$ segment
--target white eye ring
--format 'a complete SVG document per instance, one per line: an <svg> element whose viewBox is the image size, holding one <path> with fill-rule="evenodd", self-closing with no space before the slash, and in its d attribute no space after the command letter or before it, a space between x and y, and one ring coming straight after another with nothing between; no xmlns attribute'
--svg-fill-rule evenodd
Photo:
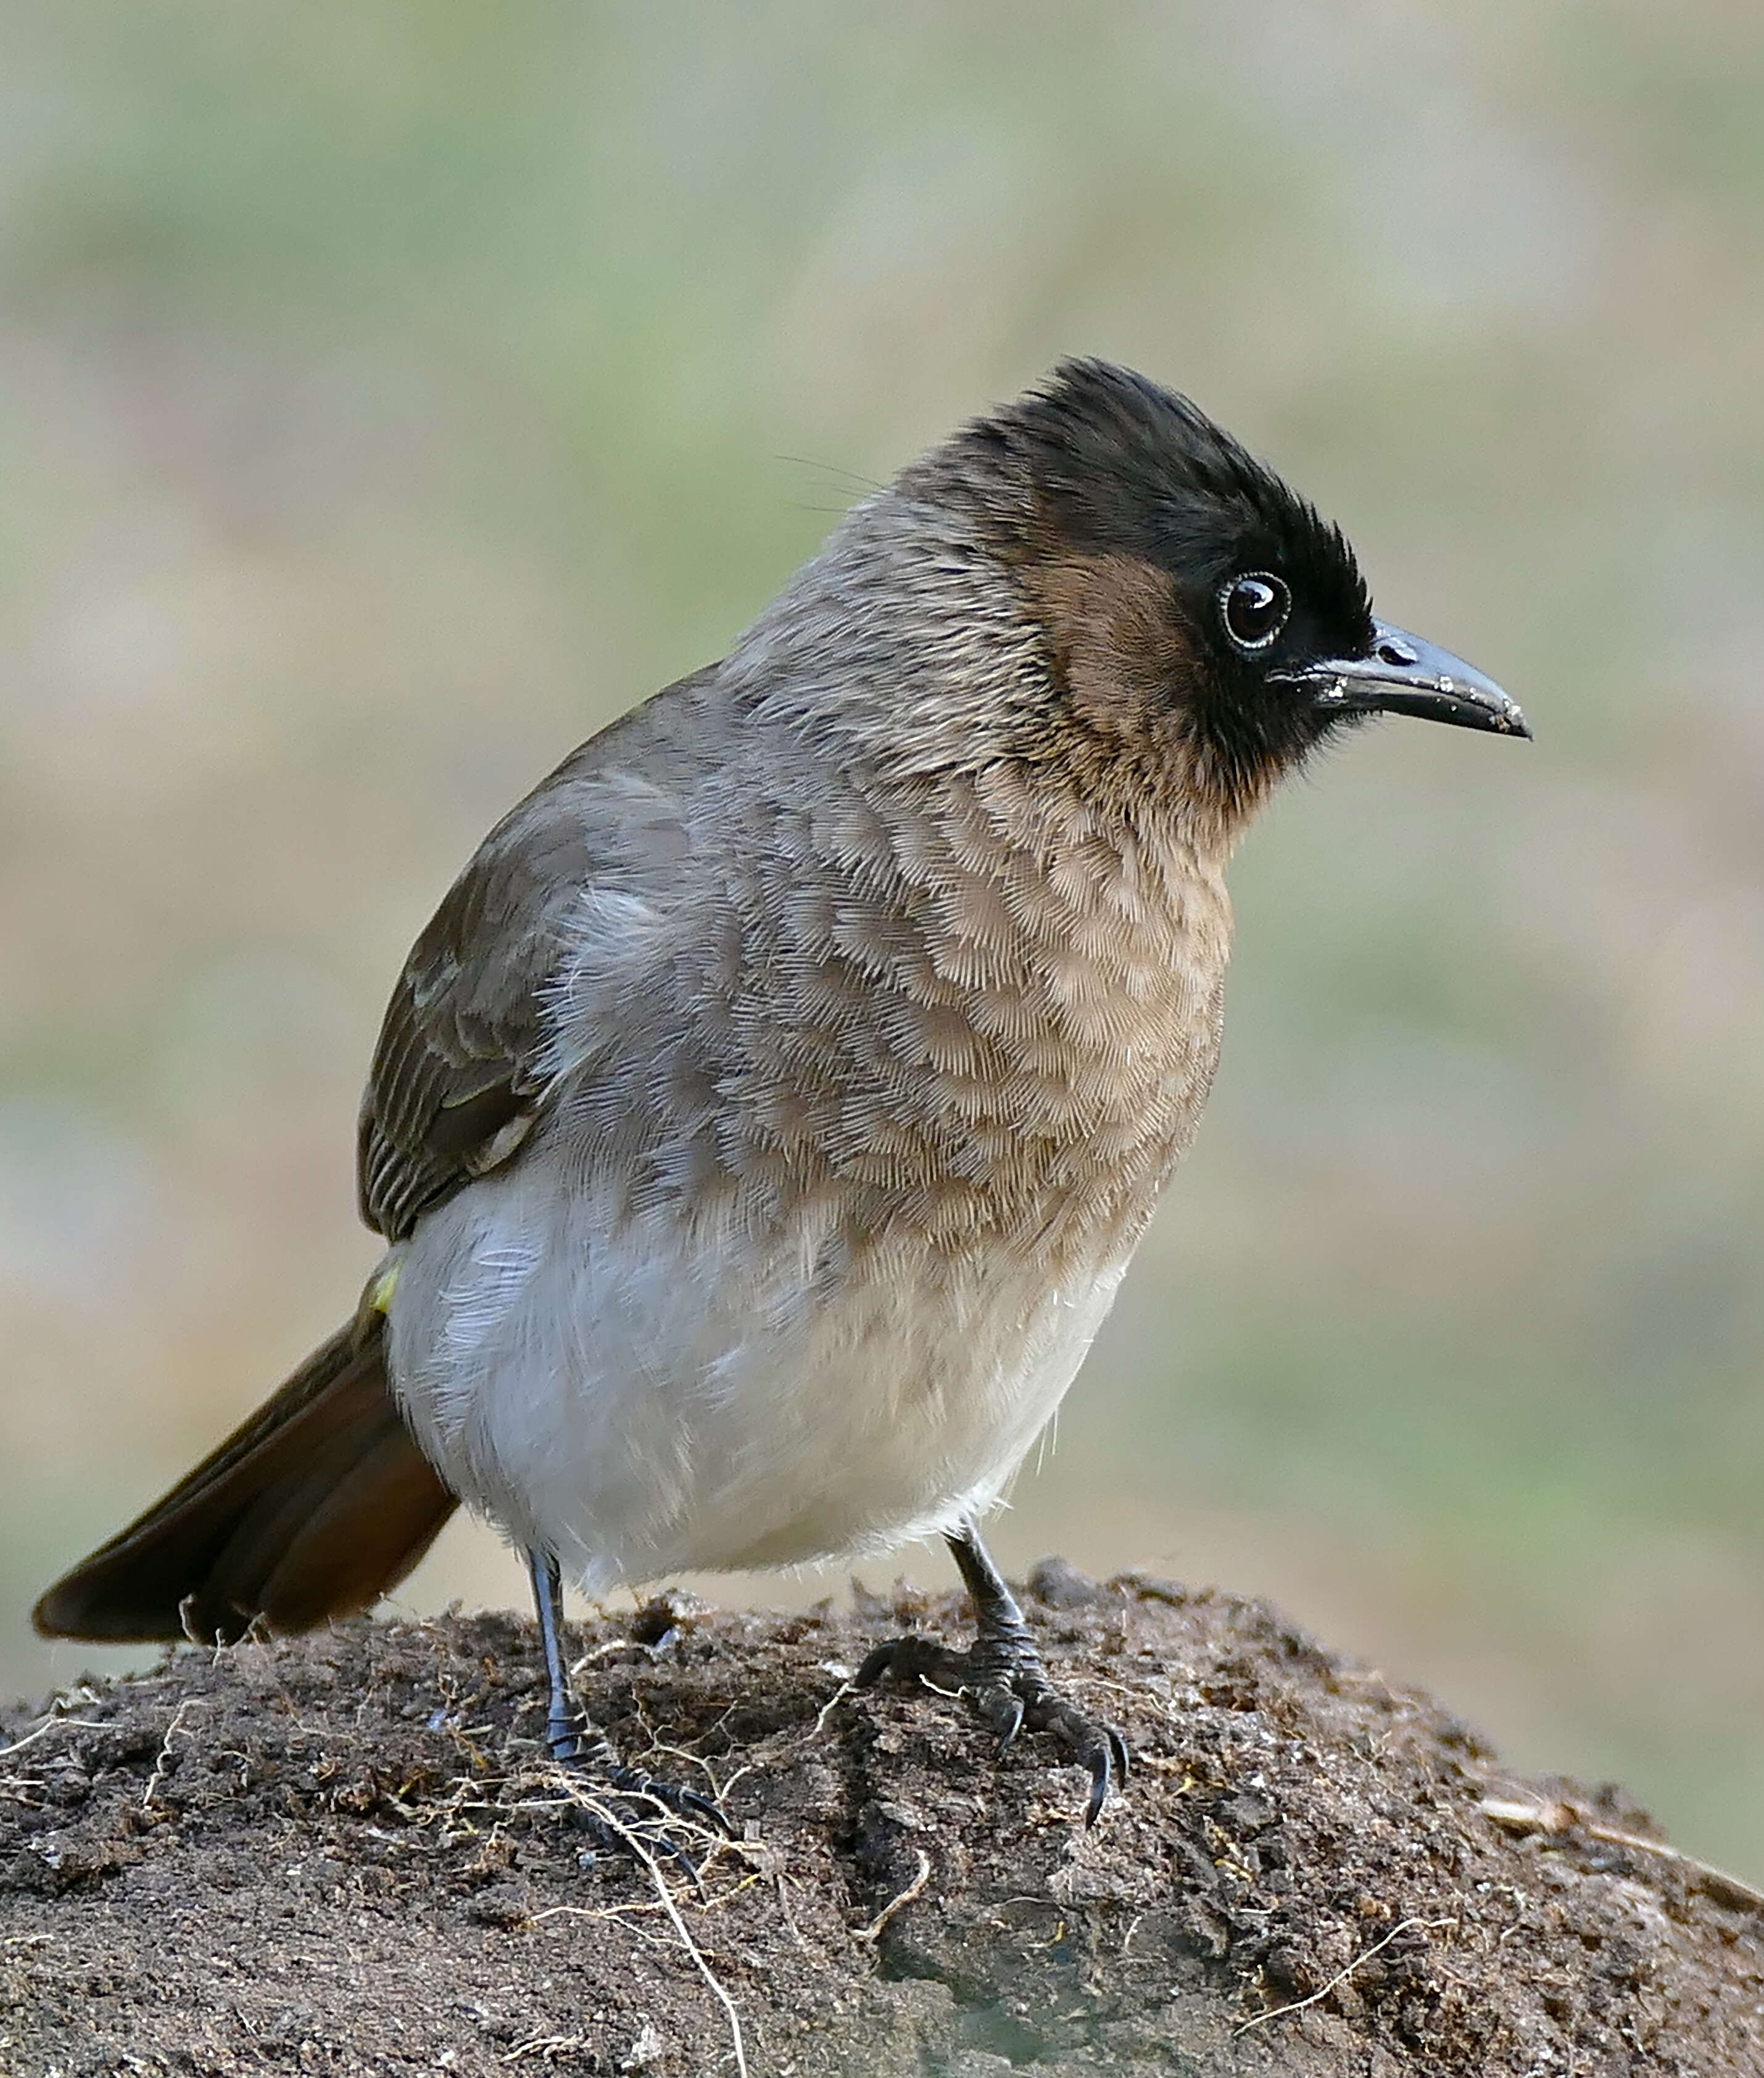
<svg viewBox="0 0 1764 2078"><path fill-rule="evenodd" d="M1282 579L1270 571L1252 571L1236 573L1222 583L1216 598L1220 620L1229 641L1243 653L1253 654L1270 648L1282 632L1290 617L1292 603L1290 589ZM1271 621L1257 632L1253 621L1247 629L1234 622L1234 608L1253 616L1273 614Z"/></svg>

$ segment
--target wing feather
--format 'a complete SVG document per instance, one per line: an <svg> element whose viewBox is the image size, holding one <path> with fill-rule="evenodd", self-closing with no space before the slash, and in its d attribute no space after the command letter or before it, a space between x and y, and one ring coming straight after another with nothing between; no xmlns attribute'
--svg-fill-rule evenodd
<svg viewBox="0 0 1764 2078"><path fill-rule="evenodd" d="M358 1139L358 1194L364 1220L391 1241L407 1237L420 1215L512 1154L546 1100L552 1075L545 1027L548 988L583 928L594 890L623 878L654 816L622 814L626 793L615 779L622 753L640 749L668 762L672 724L715 674L715 665L673 686L582 745L494 828L461 874L413 948L386 1010L361 1108Z"/></svg>

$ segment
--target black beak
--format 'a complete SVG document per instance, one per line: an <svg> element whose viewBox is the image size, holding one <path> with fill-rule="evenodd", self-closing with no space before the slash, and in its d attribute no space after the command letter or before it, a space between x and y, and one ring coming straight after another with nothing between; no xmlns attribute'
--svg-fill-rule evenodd
<svg viewBox="0 0 1764 2078"><path fill-rule="evenodd" d="M1324 715L1382 711L1406 714L1460 726L1529 738L1532 733L1520 709L1497 684L1456 656L1399 628L1375 621L1373 645L1362 657L1322 660L1275 676L1311 690L1316 710Z"/></svg>

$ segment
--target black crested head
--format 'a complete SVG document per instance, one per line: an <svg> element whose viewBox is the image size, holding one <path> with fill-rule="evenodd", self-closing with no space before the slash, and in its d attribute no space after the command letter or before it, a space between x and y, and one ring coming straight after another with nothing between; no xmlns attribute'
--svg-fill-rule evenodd
<svg viewBox="0 0 1764 2078"><path fill-rule="evenodd" d="M1191 402L1132 372L1093 359L1064 362L1040 388L973 423L903 475L902 491L961 511L993 554L1013 572L1046 636L1052 698L1031 722L1030 753L1083 770L1085 785L1176 799L1194 826L1228 841L1247 813L1331 731L1378 711L1406 713L1497 733L1529 735L1523 715L1498 686L1448 651L1374 619L1366 586L1345 535Z"/></svg>
<svg viewBox="0 0 1764 2078"><path fill-rule="evenodd" d="M1345 536L1191 400L1136 373L1095 359L1064 361L1045 383L996 415L995 424L1024 464L1044 527L1068 551L1133 553L1208 595L1230 574L1259 566L1277 570L1314 618L1345 637L1370 634L1371 603Z"/></svg>
<svg viewBox="0 0 1764 2078"><path fill-rule="evenodd" d="M1355 657L1370 650L1375 632L1366 586L1344 534L1191 401L1135 373L1093 359L1063 362L1041 386L970 424L908 477L924 488L978 508L990 541L1018 572L1049 635L1057 675L1092 725L1157 757L1179 736L1187 749L1180 782L1207 791L1233 820L1341 720L1279 680L1282 668L1321 657Z"/></svg>

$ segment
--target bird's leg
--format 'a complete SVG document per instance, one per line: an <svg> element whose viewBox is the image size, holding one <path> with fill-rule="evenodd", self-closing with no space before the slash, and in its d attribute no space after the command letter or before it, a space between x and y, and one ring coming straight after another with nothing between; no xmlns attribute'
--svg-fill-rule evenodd
<svg viewBox="0 0 1764 2078"><path fill-rule="evenodd" d="M970 1524L946 1538L974 1604L977 1621L976 1642L963 1653L928 1638L911 1634L878 1645L867 1655L854 1679L856 1687L869 1687L889 1671L959 1694L995 1734L1001 1755L1022 1730L1049 1732L1063 1742L1091 1777L1084 1823L1093 1826L1115 1781L1125 1781L1129 1768L1128 1749L1120 1732L1064 1700L1055 1690L1009 1588Z"/></svg>
<svg viewBox="0 0 1764 2078"><path fill-rule="evenodd" d="M732 1838L734 1828L715 1801L623 1763L606 1734L592 1721L571 1686L565 1652L561 1568L555 1556L531 1550L527 1554L549 1689L544 1738L553 1760L618 1795L661 1807L679 1816L702 1822ZM619 1844L615 1828L602 1827L608 1844ZM690 1866L690 1859L669 1842L669 1849Z"/></svg>

